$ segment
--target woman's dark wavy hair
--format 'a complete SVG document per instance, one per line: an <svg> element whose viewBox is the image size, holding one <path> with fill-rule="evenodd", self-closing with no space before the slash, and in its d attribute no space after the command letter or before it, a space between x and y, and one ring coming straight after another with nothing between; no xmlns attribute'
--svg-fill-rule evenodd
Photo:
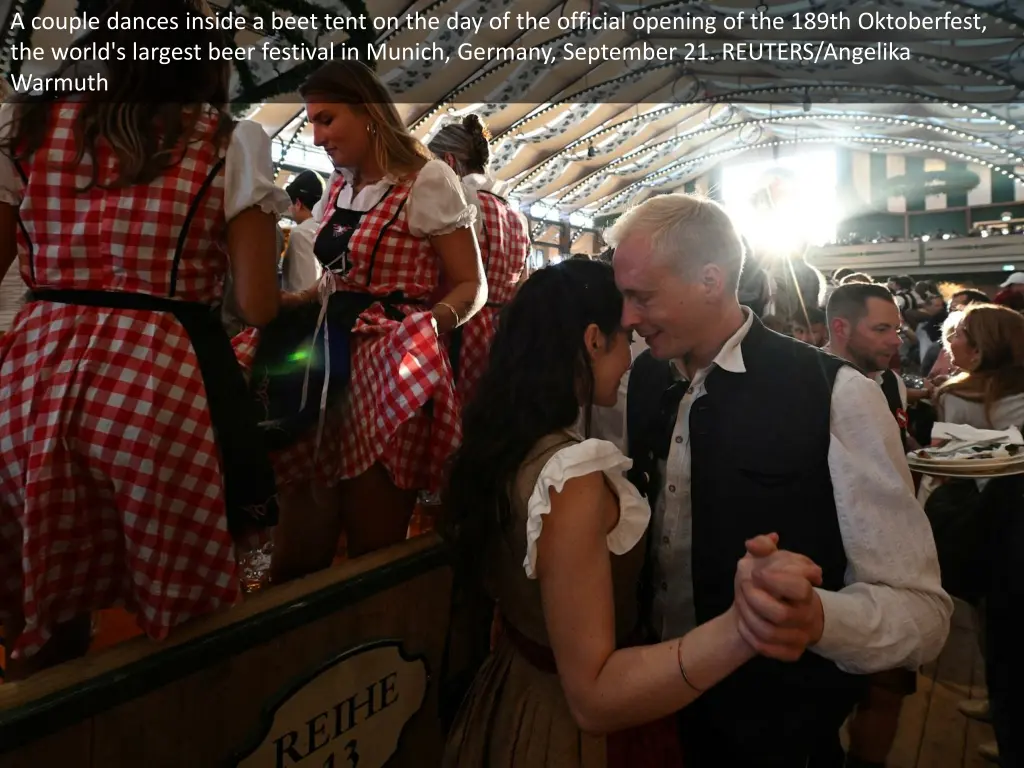
<svg viewBox="0 0 1024 768"><path fill-rule="evenodd" d="M149 183L179 163L189 143L196 139L196 126L202 116L211 112L217 126L212 140L220 146L227 143L235 123L228 109L230 64L208 59L205 53L210 45L220 47L231 40L222 31L192 28L198 18L213 19L214 13L206 0L107 0L90 4L104 13L98 28L75 40L71 47L85 49L92 45L130 51L134 44L147 49L197 46L204 54L197 60L175 60L165 64L157 60L111 60L106 67L108 91L79 92L56 90L17 94L6 100L16 105L15 118L9 137L0 143L0 149L16 160L24 160L36 152L47 139L57 104L71 100L83 103L72 127L77 153L71 165L77 170L89 158L85 172L88 180L80 190L118 188ZM110 182L99 179L97 165L91 162L101 141L106 143L117 157L117 178ZM110 29L107 22L116 12L122 21L132 23L141 18L165 18L177 22L177 29ZM60 65L53 75L68 78L79 64L72 61Z"/></svg>
<svg viewBox="0 0 1024 768"><path fill-rule="evenodd" d="M623 300L615 285L611 266L599 261L569 260L533 273L502 312L490 352L489 363L474 398L463 411L463 443L452 459L445 498L446 534L455 551L457 566L463 577L480 576L480 560L494 536L511 523L512 514L510 493L519 469L533 447L544 436L575 425L583 408L588 433L595 381L584 339L586 329L593 323L610 339L620 328Z"/></svg>

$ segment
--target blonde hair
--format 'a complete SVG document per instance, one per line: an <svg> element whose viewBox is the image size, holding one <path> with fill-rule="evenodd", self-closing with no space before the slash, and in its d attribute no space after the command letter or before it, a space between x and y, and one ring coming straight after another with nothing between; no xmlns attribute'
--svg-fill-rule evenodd
<svg viewBox="0 0 1024 768"><path fill-rule="evenodd" d="M712 264L720 266L726 273L731 291L737 289L744 262L744 244L732 220L721 205L703 196L676 193L661 195L647 200L628 211L603 235L609 246L615 247L632 235L639 234L647 237L654 253L672 264L686 278L695 277L700 267Z"/></svg>
<svg viewBox="0 0 1024 768"><path fill-rule="evenodd" d="M434 156L408 129L400 116L389 91L369 68L360 62L335 60L325 65L313 73L298 90L306 102L321 97L325 102L345 104L363 112L369 119L372 151L379 168L385 172L401 176L416 172Z"/></svg>
<svg viewBox="0 0 1024 768"><path fill-rule="evenodd" d="M944 384L939 391L953 393L967 400L984 403L985 418L991 423L991 409L1001 399L1024 392L1024 316L1008 307L980 303L967 305L962 311L951 314L943 326L943 340L947 351L954 333L962 336L979 354L979 363L975 370L961 373Z"/></svg>

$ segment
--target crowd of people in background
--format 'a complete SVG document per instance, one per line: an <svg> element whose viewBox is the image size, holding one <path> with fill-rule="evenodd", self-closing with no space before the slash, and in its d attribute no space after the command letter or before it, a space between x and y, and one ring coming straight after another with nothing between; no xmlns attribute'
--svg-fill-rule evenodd
<svg viewBox="0 0 1024 768"><path fill-rule="evenodd" d="M768 283L770 299L764 310L764 322L779 331L851 361L878 380L900 424L907 450L930 445L932 425L938 421L998 431L1024 424L1024 272L1011 273L991 296L977 287L900 275L877 279L853 268L840 268L827 277L803 260L786 259L781 263L752 263L747 283ZM1021 588L1008 573L1024 552L1019 526L1005 523L1006 510L1019 511L1020 499L998 494L1000 486L991 483L987 492L971 481L939 482L932 478L919 479L922 501L932 522L943 567L944 582L975 606L987 664L999 670L999 677L990 674L990 700L961 702L961 711L968 716L992 722L994 714L1004 765L1016 765L1017 755L1007 756L1009 723L1021 721L1019 694L1010 692L1011 680L1020 682L1019 653L1008 648L1012 640L1007 607ZM881 765L894 739L902 697L915 690L901 683L899 676L883 676L860 704L850 726L851 752ZM997 760L1001 750L993 742L980 746L981 755ZM979 519L992 526L979 534ZM996 559L996 541L1003 556Z"/></svg>
<svg viewBox="0 0 1024 768"><path fill-rule="evenodd" d="M934 231L913 233L909 238L903 236L887 235L877 232L873 235L866 236L856 233L851 233L837 238L828 244L838 246L861 245L893 243L943 241L957 239L962 237L975 238L984 238L992 236L1003 236L1024 234L1024 223L1004 216L1004 221L973 227L964 234L954 231L948 232L940 228Z"/></svg>

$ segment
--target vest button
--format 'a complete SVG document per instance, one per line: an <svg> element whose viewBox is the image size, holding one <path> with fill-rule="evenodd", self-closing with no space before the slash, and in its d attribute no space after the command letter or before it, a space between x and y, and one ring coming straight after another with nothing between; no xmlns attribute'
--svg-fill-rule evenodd
<svg viewBox="0 0 1024 768"><path fill-rule="evenodd" d="M675 493L676 489L677 488L673 485L669 485L668 489L671 493Z"/></svg>
<svg viewBox="0 0 1024 768"><path fill-rule="evenodd" d="M674 441L678 444L683 442L683 438L681 436L677 436Z"/></svg>
<svg viewBox="0 0 1024 768"><path fill-rule="evenodd" d="M668 536L663 536L662 541L663 544L667 545L671 542Z"/></svg>
<svg viewBox="0 0 1024 768"><path fill-rule="evenodd" d="M667 591L668 587L667 582L662 582L661 587L661 588L663 591Z"/></svg>

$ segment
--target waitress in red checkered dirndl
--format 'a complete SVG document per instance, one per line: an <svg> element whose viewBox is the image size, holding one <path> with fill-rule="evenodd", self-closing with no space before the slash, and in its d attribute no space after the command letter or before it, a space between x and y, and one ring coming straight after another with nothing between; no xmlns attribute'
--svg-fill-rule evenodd
<svg viewBox="0 0 1024 768"><path fill-rule="evenodd" d="M18 217L17 255L22 276L34 293L0 343L0 607L5 621L25 624L12 651L21 659L35 654L56 631L87 621L90 611L120 604L135 612L142 630L158 640L183 621L235 602L240 594L232 532L275 522L276 492L267 452L259 452L255 414L233 410L231 401L246 402L246 386L217 311L228 266L226 233L234 217L256 206L275 216L287 210L288 197L274 186L269 139L258 124L246 121L231 126L230 117L214 107L200 108L193 132L177 162L146 183L118 185L118 158L102 137L80 163L74 125L86 102L74 98L49 107L41 145L29 155L13 147L0 155L0 207L11 206ZM268 307L277 305L271 215L265 258ZM3 106L2 134L11 134L15 103ZM0 263L15 253L14 232L9 243L0 242ZM99 184L83 191L94 167Z"/></svg>
<svg viewBox="0 0 1024 768"><path fill-rule="evenodd" d="M495 333L501 308L510 300L525 277L530 245L528 226L523 216L511 206L507 200L493 192L494 182L486 173L490 158L489 133L479 116L470 113L459 123L451 123L443 127L429 144L430 149L460 175L468 198L478 210L477 231L488 287L487 305L469 322L460 329L461 337L452 342L458 346L456 375L459 399L464 405L472 399L478 383L486 368L491 342Z"/></svg>
<svg viewBox="0 0 1024 768"><path fill-rule="evenodd" d="M419 491L438 492L447 462L461 440L460 412L446 341L448 334L474 313L487 294L473 228L476 211L466 200L458 177L407 131L387 91L368 68L357 62L333 62L317 72L301 87L316 144L325 148L337 169L314 212L320 223L313 251L325 270L319 286L308 295L287 296L278 324L308 322L311 302L319 337L349 338L350 373L344 389L328 404L331 383L325 381L323 390L307 393L306 402L324 403L316 425L273 455L278 481L295 485L343 486L340 502L351 556L403 539ZM252 387L258 395L275 365L260 366L262 350L257 348ZM313 514L306 507L296 510L308 532ZM252 334L237 340L236 350L245 358ZM262 334L259 345L281 336L276 327ZM286 505L281 517L283 527L290 512ZM322 538L336 538L328 525Z"/></svg>

